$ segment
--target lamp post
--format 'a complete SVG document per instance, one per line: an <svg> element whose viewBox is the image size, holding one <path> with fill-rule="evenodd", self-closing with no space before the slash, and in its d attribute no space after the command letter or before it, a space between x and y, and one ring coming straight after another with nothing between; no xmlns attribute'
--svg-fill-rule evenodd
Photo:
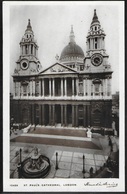
<svg viewBox="0 0 127 194"><path fill-rule="evenodd" d="M85 156L83 154L83 171L81 172L85 173Z"/></svg>
<svg viewBox="0 0 127 194"><path fill-rule="evenodd" d="M56 171L58 168L58 153L56 151Z"/></svg>

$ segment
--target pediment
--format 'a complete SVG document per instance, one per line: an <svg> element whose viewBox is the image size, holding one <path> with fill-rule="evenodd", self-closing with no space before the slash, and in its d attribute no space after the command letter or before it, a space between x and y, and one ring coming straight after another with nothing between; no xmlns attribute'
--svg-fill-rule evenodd
<svg viewBox="0 0 127 194"><path fill-rule="evenodd" d="M70 73L76 73L78 72L64 65L59 63L54 63L56 64L52 65L46 69L39 73L42 74L55 74Z"/></svg>

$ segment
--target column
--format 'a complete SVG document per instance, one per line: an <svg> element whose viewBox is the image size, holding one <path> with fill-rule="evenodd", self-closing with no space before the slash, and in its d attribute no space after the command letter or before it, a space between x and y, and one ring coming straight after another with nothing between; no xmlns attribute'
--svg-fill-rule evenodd
<svg viewBox="0 0 127 194"><path fill-rule="evenodd" d="M72 125L74 128L75 124L75 111L74 110L75 106L73 104L72 106Z"/></svg>
<svg viewBox="0 0 127 194"><path fill-rule="evenodd" d="M76 105L76 120L75 118L76 122L76 127L78 127L78 105Z"/></svg>
<svg viewBox="0 0 127 194"><path fill-rule="evenodd" d="M52 121L51 116L51 105L49 105L49 125L52 125L51 119Z"/></svg>
<svg viewBox="0 0 127 194"><path fill-rule="evenodd" d="M84 96L86 95L86 91L84 90L86 90L85 83L85 79L83 79L83 84Z"/></svg>
<svg viewBox="0 0 127 194"><path fill-rule="evenodd" d="M51 96L51 78L49 78L49 96Z"/></svg>
<svg viewBox="0 0 127 194"><path fill-rule="evenodd" d="M65 96L67 96L67 78L65 78L64 81L64 86Z"/></svg>
<svg viewBox="0 0 127 194"><path fill-rule="evenodd" d="M42 122L43 126L45 124L45 120L44 107L44 103L42 106Z"/></svg>
<svg viewBox="0 0 127 194"><path fill-rule="evenodd" d="M61 126L63 126L63 105L61 105Z"/></svg>
<svg viewBox="0 0 127 194"><path fill-rule="evenodd" d="M33 96L35 96L35 80L33 80Z"/></svg>
<svg viewBox="0 0 127 194"><path fill-rule="evenodd" d="M39 96L41 96L41 80L39 80Z"/></svg>
<svg viewBox="0 0 127 194"><path fill-rule="evenodd" d="M72 78L72 96L74 96L74 78Z"/></svg>
<svg viewBox="0 0 127 194"><path fill-rule="evenodd" d="M39 103L39 125L41 125L41 120L42 116L41 105Z"/></svg>
<svg viewBox="0 0 127 194"><path fill-rule="evenodd" d="M109 79L109 87L110 97L111 95L111 79Z"/></svg>
<svg viewBox="0 0 127 194"><path fill-rule="evenodd" d="M20 97L20 85L21 85L19 81L18 83L18 97Z"/></svg>
<svg viewBox="0 0 127 194"><path fill-rule="evenodd" d="M42 90L43 92L42 91L44 97L44 77L42 80Z"/></svg>
<svg viewBox="0 0 127 194"><path fill-rule="evenodd" d="M55 87L54 80L55 82L54 77L52 81L53 93L53 98L55 95Z"/></svg>
<svg viewBox="0 0 127 194"><path fill-rule="evenodd" d="M64 105L64 123L66 127L67 125L67 105Z"/></svg>
<svg viewBox="0 0 127 194"><path fill-rule="evenodd" d="M78 84L78 78L76 78L76 95L78 96L79 87Z"/></svg>
<svg viewBox="0 0 127 194"><path fill-rule="evenodd" d="M85 84L87 96L88 94L88 86L87 82L88 82L86 77Z"/></svg>
<svg viewBox="0 0 127 194"><path fill-rule="evenodd" d="M32 96L32 81L29 82L30 86L30 96Z"/></svg>
<svg viewBox="0 0 127 194"><path fill-rule="evenodd" d="M16 88L16 82L13 82L13 86L14 94L13 92L15 98Z"/></svg>
<svg viewBox="0 0 127 194"><path fill-rule="evenodd" d="M35 123L35 108L33 103L32 108L32 121L34 125Z"/></svg>
<svg viewBox="0 0 127 194"><path fill-rule="evenodd" d="M55 127L55 105L51 106L53 107L53 124Z"/></svg>
<svg viewBox="0 0 127 194"><path fill-rule="evenodd" d="M87 105L87 113L88 125L90 125L90 107L91 106Z"/></svg>
<svg viewBox="0 0 127 194"><path fill-rule="evenodd" d="M63 96L63 78L61 78L61 96Z"/></svg>
<svg viewBox="0 0 127 194"><path fill-rule="evenodd" d="M90 96L91 90L90 92L91 88L90 90L90 84L91 80L89 79L87 79L87 83L88 87L87 88L88 92L88 96Z"/></svg>
<svg viewBox="0 0 127 194"><path fill-rule="evenodd" d="M105 80L105 96L107 96L107 77Z"/></svg>
<svg viewBox="0 0 127 194"><path fill-rule="evenodd" d="M84 127L86 127L86 105L84 105Z"/></svg>

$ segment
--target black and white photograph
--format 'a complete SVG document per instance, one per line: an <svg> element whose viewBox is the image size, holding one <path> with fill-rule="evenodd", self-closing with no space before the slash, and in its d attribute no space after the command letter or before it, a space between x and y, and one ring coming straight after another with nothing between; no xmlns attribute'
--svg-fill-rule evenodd
<svg viewBox="0 0 127 194"><path fill-rule="evenodd" d="M124 2L109 1L63 2L27 2L23 1L17 2L3 2L3 108L3 184L4 191L11 191L15 192L20 191L29 192L42 191L77 191L81 192L90 191L124 191L125 171L124 140L125 136L124 115L124 30Z"/></svg>

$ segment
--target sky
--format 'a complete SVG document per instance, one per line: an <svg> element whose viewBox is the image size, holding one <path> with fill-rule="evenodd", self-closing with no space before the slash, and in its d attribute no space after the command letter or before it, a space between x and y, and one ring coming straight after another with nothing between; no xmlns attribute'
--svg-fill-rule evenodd
<svg viewBox="0 0 127 194"><path fill-rule="evenodd" d="M65 2L67 3L57 2L49 3L45 2L41 3L36 2L33 6L32 3L23 4L14 3L10 5L9 12L9 18L10 26L9 24L10 44L10 68L11 92L12 90L12 75L16 66L16 62L20 55L20 41L25 32L28 23L28 19L30 19L32 28L34 32L35 40L36 38L39 48L38 53L38 57L40 61L43 68L44 69L56 62L55 58L56 54L60 55L64 47L68 44L69 40L69 36L71 28L71 25L73 25L76 43L83 49L84 53L86 53L86 38L94 13L94 9L96 9L97 15L101 25L104 30L106 34L105 43L106 52L109 56L109 62L111 65L113 71L112 80L112 94L119 90L119 76L120 68L119 64L120 58L120 51L119 47L122 29L120 31L121 11L120 7L116 2L109 3L111 2L103 2Z"/></svg>

